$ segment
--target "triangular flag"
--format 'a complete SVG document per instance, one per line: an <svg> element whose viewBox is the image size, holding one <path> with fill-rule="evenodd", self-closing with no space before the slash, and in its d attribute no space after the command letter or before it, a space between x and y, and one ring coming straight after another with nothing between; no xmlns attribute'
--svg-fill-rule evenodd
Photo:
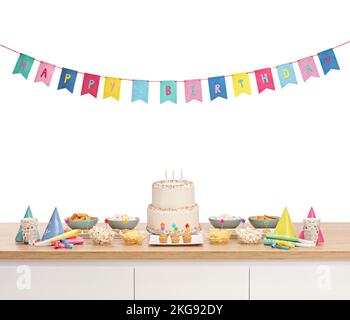
<svg viewBox="0 0 350 320"><path fill-rule="evenodd" d="M325 75L332 69L336 70L340 70L337 60L334 53L333 49L329 49L322 52L318 53L318 56L323 70Z"/></svg>
<svg viewBox="0 0 350 320"><path fill-rule="evenodd" d="M170 101L176 104L177 102L177 82L175 81L161 81L160 84L160 103L163 103L167 101Z"/></svg>
<svg viewBox="0 0 350 320"><path fill-rule="evenodd" d="M297 84L297 81L293 65L292 63L289 63L278 66L277 67L277 71L282 89L285 86L290 83L295 84Z"/></svg>
<svg viewBox="0 0 350 320"><path fill-rule="evenodd" d="M73 93L76 80L77 76L77 71L65 68L62 68L62 72L61 73L57 90L64 89L64 88Z"/></svg>
<svg viewBox="0 0 350 320"><path fill-rule="evenodd" d="M40 62L40 64L35 78L34 82L38 82L42 81L43 82L48 86L49 86L55 69L55 66L51 64L44 62Z"/></svg>
<svg viewBox="0 0 350 320"><path fill-rule="evenodd" d="M295 237L294 229L289 215L288 209L285 207L281 217L274 231L275 234L280 235L285 235L291 237Z"/></svg>
<svg viewBox="0 0 350 320"><path fill-rule="evenodd" d="M251 95L251 89L250 85L249 74L247 73L241 73L239 74L234 74L232 75L232 79L235 96L236 97L240 95L241 93L245 93L249 95Z"/></svg>
<svg viewBox="0 0 350 320"><path fill-rule="evenodd" d="M202 102L202 93L201 80L185 80L184 83L185 93L185 97L186 103L187 103L193 100L197 100L201 102Z"/></svg>
<svg viewBox="0 0 350 320"><path fill-rule="evenodd" d="M21 53L18 59L14 69L13 72L13 74L22 74L25 79L27 79L30 71L34 62L34 58L31 57L27 55Z"/></svg>
<svg viewBox="0 0 350 320"><path fill-rule="evenodd" d="M55 208L53 213L47 226L43 235L42 240L43 241L59 235L64 233L64 230L62 225L61 220L58 213L57 208Z"/></svg>
<svg viewBox="0 0 350 320"><path fill-rule="evenodd" d="M321 229L320 228L317 242L321 243L325 242ZM308 218L316 218L316 215L315 215L313 207L312 206L307 217ZM304 232L302 229L299 235L299 238L304 239Z"/></svg>
<svg viewBox="0 0 350 320"><path fill-rule="evenodd" d="M105 80L103 97L104 99L109 97L113 97L115 99L119 101L120 97L120 91L121 83L121 79L119 78L106 77Z"/></svg>
<svg viewBox="0 0 350 320"><path fill-rule="evenodd" d="M20 224L20 226L15 239L16 242L23 242L22 226ZM33 218L33 216L29 205L24 216L24 218ZM37 232L37 240L40 240L40 237L38 229Z"/></svg>
<svg viewBox="0 0 350 320"><path fill-rule="evenodd" d="M210 95L210 99L211 101L219 97L226 99L227 99L227 92L226 85L225 76L217 76L219 77L214 77L208 78L208 82Z"/></svg>
<svg viewBox="0 0 350 320"><path fill-rule="evenodd" d="M143 101L146 103L148 103L148 97L149 85L149 81L147 80L133 80L132 87L132 102L139 100Z"/></svg>
<svg viewBox="0 0 350 320"><path fill-rule="evenodd" d="M313 56L309 56L311 57L308 57L298 60L298 63L304 82L308 80L311 77L319 77L319 74L316 65L314 61Z"/></svg>
<svg viewBox="0 0 350 320"><path fill-rule="evenodd" d="M275 89L274 82L272 73L271 68L267 68L263 69L257 70L254 72L255 74L258 90L259 94L260 93L266 89L276 90Z"/></svg>
<svg viewBox="0 0 350 320"><path fill-rule="evenodd" d="M81 95L89 94L96 98L97 98L98 89L99 85L100 77L101 76L92 74L84 73L83 83L82 86Z"/></svg>

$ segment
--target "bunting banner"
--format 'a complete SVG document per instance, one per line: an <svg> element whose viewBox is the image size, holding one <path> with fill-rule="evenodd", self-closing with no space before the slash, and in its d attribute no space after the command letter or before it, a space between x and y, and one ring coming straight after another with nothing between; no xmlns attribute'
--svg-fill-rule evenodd
<svg viewBox="0 0 350 320"><path fill-rule="evenodd" d="M294 66L298 65L302 79L305 82L312 77L316 78L320 78L319 69L321 68L325 76L332 70L340 70L334 49L350 44L350 40L331 48L320 52L316 54L299 59L295 61L267 68L251 71L198 79L186 80L146 80L130 79L119 77L112 77L80 72L76 70L58 66L50 63L39 60L1 44L0 47L18 54L18 56L12 73L21 75L27 80L34 66L37 66L35 74L33 77L33 82L42 82L49 87L56 69L60 70L60 75L57 90L65 89L73 94L78 76L82 76L82 82L80 95L84 95L89 94L95 98L101 95L103 99L110 97L120 102L122 82L128 82L132 84L131 93L131 102L135 102L140 101L145 103L149 103L149 94L150 82L159 83L159 100L160 104L168 102L178 104L178 83L183 81L184 101L187 103L194 101L198 103L203 102L203 94L202 83L207 81L208 85L210 101L214 101L218 98L227 99L229 95L233 95L237 97L244 93L248 95L252 94L251 82L254 75L257 86L257 90L259 94L267 89L274 90L277 82L283 89L289 84L299 85ZM99 90L100 82L101 77L104 81L103 90ZM228 89L226 83L227 79L231 79L232 83ZM104 91L100 95L99 91Z"/></svg>
<svg viewBox="0 0 350 320"><path fill-rule="evenodd" d="M249 95L251 95L251 90L249 78L249 74L247 73L242 73L238 74L234 74L232 75L232 79L234 91L236 97L243 93L245 93Z"/></svg>
<svg viewBox="0 0 350 320"><path fill-rule="evenodd" d="M66 89L72 93L73 93L76 80L77 76L77 71L72 70L64 68L62 68L61 76L60 77L58 86L58 90L61 89Z"/></svg>

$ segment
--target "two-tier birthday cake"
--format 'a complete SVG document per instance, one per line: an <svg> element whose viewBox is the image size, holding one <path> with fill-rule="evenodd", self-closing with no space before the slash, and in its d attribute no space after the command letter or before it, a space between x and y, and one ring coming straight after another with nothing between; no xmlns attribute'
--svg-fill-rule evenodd
<svg viewBox="0 0 350 320"><path fill-rule="evenodd" d="M147 216L147 229L149 232L159 234L160 232L160 225L164 222L166 230L171 230L173 224L176 224L180 229L184 229L186 224L189 224L192 232L198 232L200 228L199 225L199 213L198 206L195 202L194 195L194 185L192 182L185 180L160 180L162 181L157 181L152 184L152 204L148 205Z"/></svg>

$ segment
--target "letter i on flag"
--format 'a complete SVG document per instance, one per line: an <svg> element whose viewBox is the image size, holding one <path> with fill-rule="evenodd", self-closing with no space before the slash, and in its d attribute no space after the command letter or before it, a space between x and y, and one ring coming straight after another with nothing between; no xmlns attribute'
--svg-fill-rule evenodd
<svg viewBox="0 0 350 320"><path fill-rule="evenodd" d="M176 104L177 102L177 82L175 81L161 81L160 84L160 103L167 102L165 101L170 101Z"/></svg>
<svg viewBox="0 0 350 320"><path fill-rule="evenodd" d="M84 73L83 83L82 86L81 95L89 94L97 98L98 89L99 85L100 77L101 76L92 74Z"/></svg>
<svg viewBox="0 0 350 320"><path fill-rule="evenodd" d="M34 60L35 59L27 55L21 53L19 57L18 58L17 62L13 71L13 74L22 74L25 79L27 79L30 71L32 67Z"/></svg>
<svg viewBox="0 0 350 320"><path fill-rule="evenodd" d="M208 78L208 81L210 96L211 101L217 98L217 97L221 97L225 99L227 99L226 83L225 78L224 76L217 76L219 77L214 77Z"/></svg>
<svg viewBox="0 0 350 320"><path fill-rule="evenodd" d="M232 75L232 79L235 96L236 97L243 93L245 93L249 95L251 95L251 89L250 85L249 74L247 73L242 73L238 74L234 74Z"/></svg>
<svg viewBox="0 0 350 320"><path fill-rule="evenodd" d="M297 84L297 81L292 62L287 64L282 64L284 65L277 66L277 72L279 77L280 83L282 88L288 84L290 84L288 83Z"/></svg>
<svg viewBox="0 0 350 320"><path fill-rule="evenodd" d="M145 103L149 103L148 102L149 82L146 80L133 80L132 87L132 102L139 100L144 101Z"/></svg>
<svg viewBox="0 0 350 320"><path fill-rule="evenodd" d="M51 64L44 62L40 62L40 64L35 78L34 82L38 82L42 81L43 82L48 86L49 86L55 69L55 66Z"/></svg>
<svg viewBox="0 0 350 320"><path fill-rule="evenodd" d="M57 90L64 89L64 88L73 93L76 80L77 76L77 71L64 68L63 68L61 73Z"/></svg>
<svg viewBox="0 0 350 320"><path fill-rule="evenodd" d="M319 77L319 74L313 58L311 55L310 57L308 57L298 60L298 63L304 82L308 80L311 77Z"/></svg>
<svg viewBox="0 0 350 320"><path fill-rule="evenodd" d="M264 69L257 70L255 71L256 83L257 81L258 92L260 93L266 89L276 90L275 89L272 73L271 68L266 68Z"/></svg>
<svg viewBox="0 0 350 320"><path fill-rule="evenodd" d="M184 81L185 93L185 97L186 103L187 103L193 100L197 100L201 102L202 102L202 95L201 80L186 80Z"/></svg>
<svg viewBox="0 0 350 320"><path fill-rule="evenodd" d="M333 49L329 49L322 52L318 53L318 55L323 71L325 75L332 69L336 70L340 70L337 60L334 53Z"/></svg>
<svg viewBox="0 0 350 320"><path fill-rule="evenodd" d="M113 97L115 99L119 101L120 97L120 91L121 83L121 79L119 78L106 77L105 79L104 90L103 98Z"/></svg>

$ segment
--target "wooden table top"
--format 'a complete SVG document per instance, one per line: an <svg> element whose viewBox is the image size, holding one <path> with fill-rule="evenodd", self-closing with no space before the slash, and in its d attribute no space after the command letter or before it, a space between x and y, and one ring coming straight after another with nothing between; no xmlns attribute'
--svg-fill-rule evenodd
<svg viewBox="0 0 350 320"><path fill-rule="evenodd" d="M94 245L90 239L86 239L84 245L76 245L72 250L66 249L59 249L57 250L52 247L35 247L15 242L15 238L19 225L14 223L2 223L0 226L0 259L14 260L31 259L67 260L88 259L98 260L103 259L126 260L124 259L137 260L172 260L177 259L196 260L200 259L205 260L258 260L271 259L294 260L350 260L350 223L323 223L321 227L325 239L325 243L314 248L295 248L291 250L286 250L274 249L269 246L264 246L263 244L253 245L240 244L236 238L225 244L210 244L208 241L208 224L201 224L204 237L204 244L197 246L148 246L148 237L142 245L125 245L122 239L115 239L110 246L100 246ZM301 224L295 224L295 231L297 235L301 228ZM138 228L141 230L145 228L145 224L140 224ZM40 225L40 231L44 229L45 225Z"/></svg>

